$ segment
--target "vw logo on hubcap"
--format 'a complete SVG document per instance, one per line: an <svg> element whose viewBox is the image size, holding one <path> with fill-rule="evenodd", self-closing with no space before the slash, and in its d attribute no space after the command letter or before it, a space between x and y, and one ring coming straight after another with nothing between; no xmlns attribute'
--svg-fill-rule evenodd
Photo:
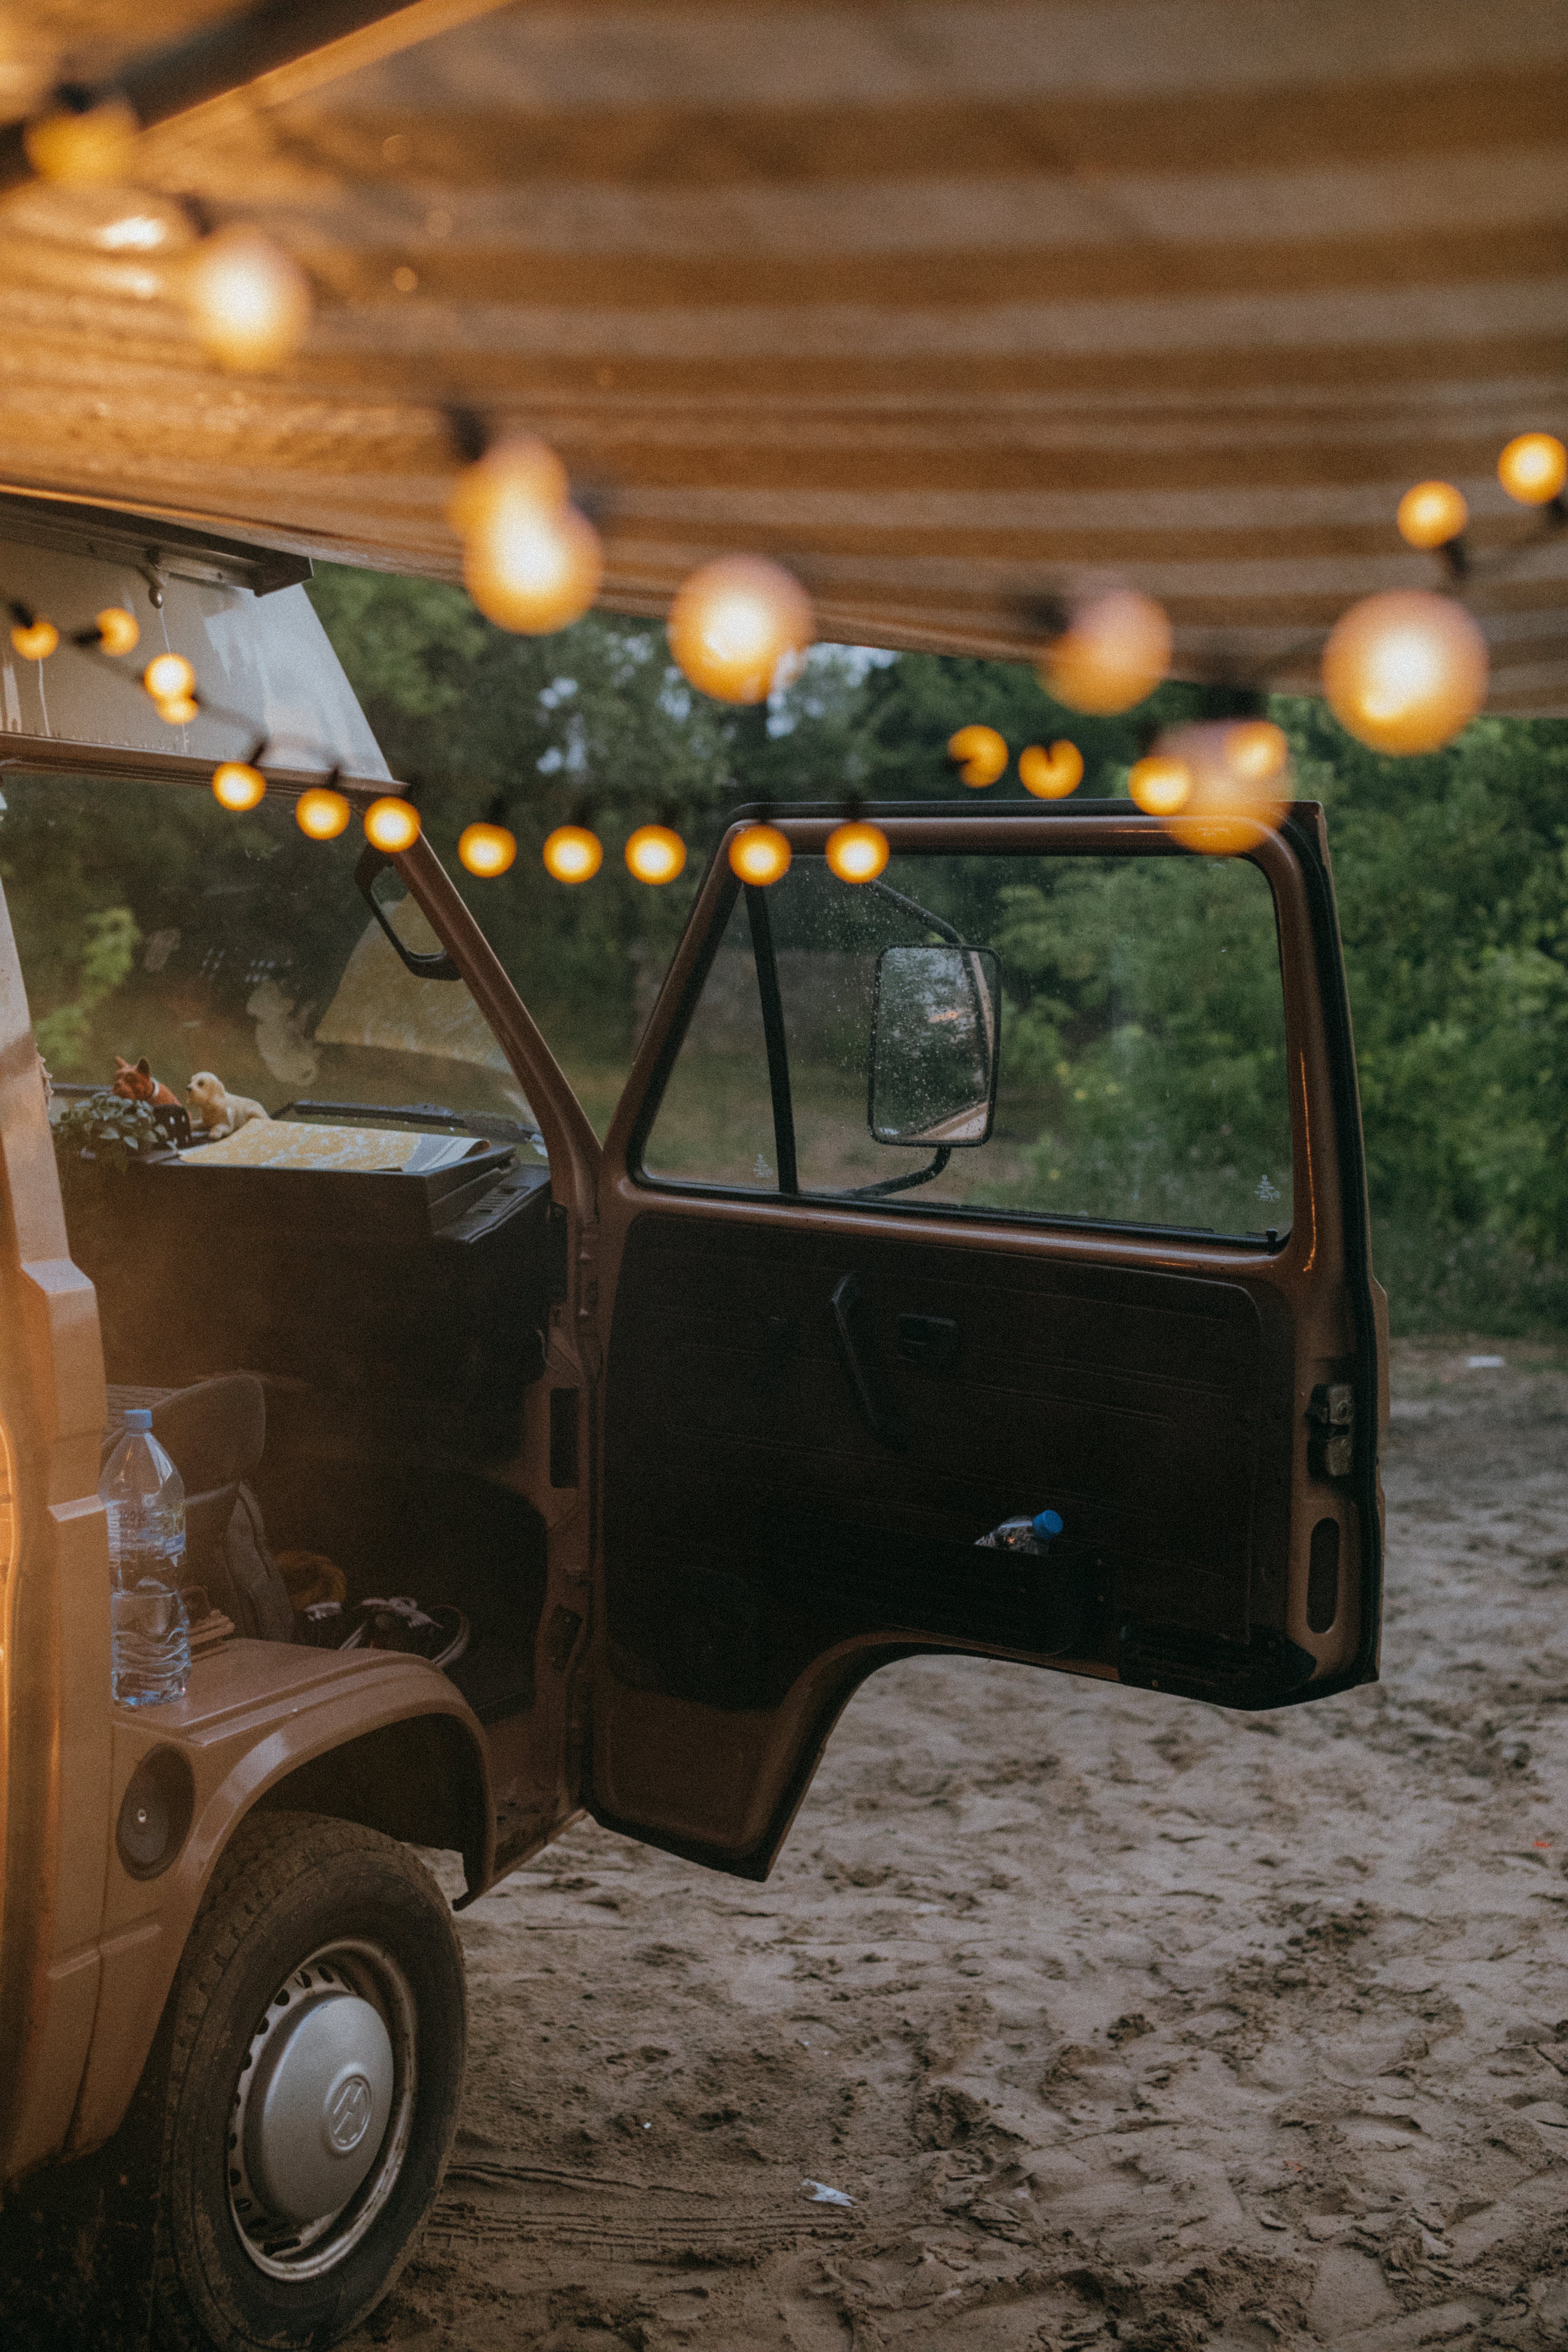
<svg viewBox="0 0 1568 2352"><path fill-rule="evenodd" d="M338 2155L346 2155L359 2144L368 2129L374 2106L372 2088L364 2074L356 2072L346 2075L334 2086L327 2103L323 2118L324 2131L329 2147Z"/></svg>

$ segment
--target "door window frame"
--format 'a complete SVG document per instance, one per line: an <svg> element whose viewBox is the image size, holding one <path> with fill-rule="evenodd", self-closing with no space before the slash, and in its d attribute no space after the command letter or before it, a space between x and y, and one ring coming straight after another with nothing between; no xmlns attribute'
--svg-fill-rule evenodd
<svg viewBox="0 0 1568 2352"><path fill-rule="evenodd" d="M1288 933L1286 908L1295 895L1280 887L1301 869L1272 834L1244 857L1264 876L1272 903L1284 1008L1286 1075L1291 1129L1291 1219L1276 1239L1172 1223L885 1194L817 1192L800 1188L783 999L764 887L743 884L730 869L726 845L740 824L762 815L785 834L795 855L821 855L843 811L811 806L739 813L709 867L624 1091L622 1111L635 1097L637 1108L622 1140L619 1113L605 1147L633 1185L658 1194L792 1205L846 1214L869 1208L911 1214L923 1223L940 1216L1023 1230L1194 1244L1235 1251L1249 1261L1288 1253L1304 1213L1315 1218L1315 1191L1302 1156L1310 1145L1310 1118L1302 1096L1300 1041L1294 1035L1289 950L1300 942ZM736 905L742 894L748 903L773 1122L777 1179L774 1189L747 1188L712 1179L667 1176L647 1168L644 1155L674 1069ZM863 813L887 834L891 854L1193 857L1157 821L1118 799L1005 813L936 802L869 804Z"/></svg>

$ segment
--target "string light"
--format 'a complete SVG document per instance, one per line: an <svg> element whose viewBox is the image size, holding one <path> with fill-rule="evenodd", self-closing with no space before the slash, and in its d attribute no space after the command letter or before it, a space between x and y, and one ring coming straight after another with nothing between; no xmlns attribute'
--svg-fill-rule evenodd
<svg viewBox="0 0 1568 2352"><path fill-rule="evenodd" d="M189 725L199 716L200 704L193 694L161 698L157 704L158 714L165 723L176 726Z"/></svg>
<svg viewBox="0 0 1568 2352"><path fill-rule="evenodd" d="M1191 770L1180 757L1157 753L1146 756L1133 764L1129 774L1129 790L1132 800L1145 814L1163 818L1177 813L1190 798L1194 781Z"/></svg>
<svg viewBox="0 0 1568 2352"><path fill-rule="evenodd" d="M556 880L571 885L589 881L599 870L604 857L603 845L598 836L584 825L570 824L555 828L542 844L542 861L548 873Z"/></svg>
<svg viewBox="0 0 1568 2352"><path fill-rule="evenodd" d="M58 628L47 619L36 615L21 604L13 604L10 608L15 617L15 624L10 632L10 643L18 656L26 660L41 660L48 658L58 649L59 635Z"/></svg>
<svg viewBox="0 0 1568 2352"><path fill-rule="evenodd" d="M1199 722L1175 726L1161 736L1153 757L1182 772L1185 785L1171 806L1157 809L1168 830L1184 847L1214 856L1234 856L1252 849L1281 823L1288 805L1289 744L1282 730L1268 719Z"/></svg>
<svg viewBox="0 0 1568 2352"><path fill-rule="evenodd" d="M1246 782L1261 784L1270 782L1282 774L1289 760L1289 743L1283 730L1273 721L1259 719L1229 722L1226 729L1225 758L1231 770Z"/></svg>
<svg viewBox="0 0 1568 2352"><path fill-rule="evenodd" d="M311 787L300 795L295 807L296 823L311 840L325 841L340 836L348 826L352 814L351 805L345 795L329 787Z"/></svg>
<svg viewBox="0 0 1568 2352"><path fill-rule="evenodd" d="M1172 657L1173 639L1169 620L1160 604L1136 591L1115 591L1079 605L1074 612L1068 629L1046 645L1037 660L1042 682L1056 701L1087 714L1113 716L1143 700L1166 674Z"/></svg>
<svg viewBox="0 0 1568 2352"><path fill-rule="evenodd" d="M515 436L499 440L458 476L448 500L447 514L452 526L464 540L484 530L500 512L514 503L548 514L557 513L568 502L569 484L565 468L556 453L537 436Z"/></svg>
<svg viewBox="0 0 1568 2352"><path fill-rule="evenodd" d="M1026 789L1036 797L1054 799L1069 795L1082 780L1085 765L1080 750L1067 738L1054 742L1047 751L1037 745L1027 746L1018 756L1018 775Z"/></svg>
<svg viewBox="0 0 1568 2352"><path fill-rule="evenodd" d="M170 652L158 656L147 665L142 674L143 687L153 700L159 704L193 696L195 684L195 675L193 666L184 656Z"/></svg>
<svg viewBox="0 0 1568 2352"><path fill-rule="evenodd" d="M1468 520L1468 506L1462 493L1448 482L1435 479L1419 483L1405 492L1397 508L1396 523L1401 535L1411 547L1425 551L1436 551L1461 537Z"/></svg>
<svg viewBox="0 0 1568 2352"><path fill-rule="evenodd" d="M693 687L715 698L737 704L761 703L790 674L811 643L816 625L810 599L802 584L784 567L766 559L739 555L719 558L699 568L683 583L673 602L667 629L675 662Z"/></svg>
<svg viewBox="0 0 1568 2352"><path fill-rule="evenodd" d="M225 367L241 371L266 371L286 360L302 341L310 322L312 301L309 283L298 263L271 239L248 226L233 225L205 237L182 269L181 286L195 333L206 351Z"/></svg>
<svg viewBox="0 0 1568 2352"><path fill-rule="evenodd" d="M879 826L860 819L839 825L828 837L825 852L827 866L837 877L847 883L863 884L878 877L887 866L890 852L888 839Z"/></svg>
<svg viewBox="0 0 1568 2352"><path fill-rule="evenodd" d="M685 842L669 827L660 824L649 824L637 827L627 839L624 855L626 865L636 878L651 885L664 885L678 877L688 861Z"/></svg>
<svg viewBox="0 0 1568 2352"><path fill-rule="evenodd" d="M132 614L122 607L110 606L100 611L95 617L95 627L98 642L105 653L114 656L121 656L135 651L140 640L140 625Z"/></svg>
<svg viewBox="0 0 1568 2352"><path fill-rule="evenodd" d="M946 746L949 758L958 763L961 781L973 789L991 787L1005 772L1010 757L1005 739L994 729L984 724L971 724L959 729L950 738Z"/></svg>
<svg viewBox="0 0 1568 2352"><path fill-rule="evenodd" d="M399 854L409 849L418 838L421 831L419 813L408 800L394 795L384 795L374 800L363 814L363 831L373 846L387 854Z"/></svg>
<svg viewBox="0 0 1568 2352"><path fill-rule="evenodd" d="M33 170L40 179L70 185L89 185L129 181L133 146L140 125L133 109L123 97L115 96L79 110L63 105L26 124L23 136L25 152Z"/></svg>
<svg viewBox="0 0 1568 2352"><path fill-rule="evenodd" d="M742 883L767 887L785 876L793 860L788 838L776 827L764 822L745 825L731 838L727 858L732 871Z"/></svg>
<svg viewBox="0 0 1568 2352"><path fill-rule="evenodd" d="M553 451L534 436L516 436L499 442L459 476L448 504L448 517L464 541L464 582L479 610L497 625L517 634L549 635L580 618L592 604L603 579L603 555L597 533L585 517L569 502L566 471Z"/></svg>
<svg viewBox="0 0 1568 2352"><path fill-rule="evenodd" d="M266 781L260 771L248 761L223 761L215 769L210 788L220 805L233 813L244 813L257 806L265 795Z"/></svg>
<svg viewBox="0 0 1568 2352"><path fill-rule="evenodd" d="M459 860L468 871L482 878L496 877L509 871L516 859L518 845L514 835L502 824L488 821L471 823L461 833L458 845Z"/></svg>
<svg viewBox="0 0 1568 2352"><path fill-rule="evenodd" d="M1545 432L1530 432L1512 438L1500 453L1497 468L1499 479L1508 495L1521 504L1545 506L1560 498L1568 480L1568 450L1558 437Z"/></svg>
<svg viewBox="0 0 1568 2352"><path fill-rule="evenodd" d="M1449 597L1425 591L1394 591L1363 599L1342 616L1327 640L1322 659L1322 682L1329 706L1348 731L1373 750L1401 755L1435 751L1479 711L1487 692L1489 663L1485 638L1470 615Z"/></svg>

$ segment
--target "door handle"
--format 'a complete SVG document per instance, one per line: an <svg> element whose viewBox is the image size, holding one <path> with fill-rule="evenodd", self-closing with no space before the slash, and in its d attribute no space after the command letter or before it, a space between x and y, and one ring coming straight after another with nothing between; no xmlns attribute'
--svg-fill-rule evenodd
<svg viewBox="0 0 1568 2352"><path fill-rule="evenodd" d="M907 1452L915 1437L896 1391L880 1365L871 1335L869 1305L858 1276L851 1272L840 1277L832 1294L831 1307L835 1340L861 1418L872 1435L893 1451Z"/></svg>

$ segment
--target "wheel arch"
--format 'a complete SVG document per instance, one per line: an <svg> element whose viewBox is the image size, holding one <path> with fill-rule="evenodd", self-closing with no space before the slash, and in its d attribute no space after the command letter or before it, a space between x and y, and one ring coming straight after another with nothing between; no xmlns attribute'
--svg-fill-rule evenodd
<svg viewBox="0 0 1568 2352"><path fill-rule="evenodd" d="M462 1855L468 1890L477 1894L488 1878L495 1832L482 1757L462 1720L444 1712L397 1718L310 1757L268 1783L251 1810L306 1812L359 1823L415 1845L454 1850Z"/></svg>

